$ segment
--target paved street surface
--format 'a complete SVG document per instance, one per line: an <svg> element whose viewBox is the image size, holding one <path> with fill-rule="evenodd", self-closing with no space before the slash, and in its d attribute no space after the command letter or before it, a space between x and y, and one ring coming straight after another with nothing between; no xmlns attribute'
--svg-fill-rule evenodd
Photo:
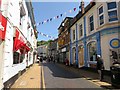
<svg viewBox="0 0 120 90"><path fill-rule="evenodd" d="M113 89L115 88L111 86L110 77L106 76L103 82L99 81L98 77L98 73L91 72L86 70L76 68L69 66L65 66L64 64L60 64L51 62L45 62L45 61L39 65L38 63L35 64L26 70L26 72L18 78L14 84L13 83L12 89L13 90L13 88L26 88L30 89L31 88L40 90L38 89L43 88L93 88L91 89L96 88L100 89L101 88L109 89Z"/></svg>
<svg viewBox="0 0 120 90"><path fill-rule="evenodd" d="M41 68L39 64L37 63L35 64L28 69L23 75L19 77L11 88L11 90L13 90L13 88L23 88L21 90L24 88L29 88L27 89L34 88L35 88L39 90L41 87Z"/></svg>
<svg viewBox="0 0 120 90"><path fill-rule="evenodd" d="M102 88L96 84L95 84L92 82L88 80L87 80L83 77L73 72L69 71L68 71L58 65L51 62L49 63L50 62L46 63L48 62L43 62L42 64L44 72L45 86L45 88Z"/></svg>

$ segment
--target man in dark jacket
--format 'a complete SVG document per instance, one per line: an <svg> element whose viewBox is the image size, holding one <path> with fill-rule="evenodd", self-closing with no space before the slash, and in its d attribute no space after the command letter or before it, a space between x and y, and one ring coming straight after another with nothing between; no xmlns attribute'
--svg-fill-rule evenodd
<svg viewBox="0 0 120 90"><path fill-rule="evenodd" d="M101 82L103 79L103 72L104 66L103 65L103 61L100 55L97 55L97 69L99 74L99 78Z"/></svg>

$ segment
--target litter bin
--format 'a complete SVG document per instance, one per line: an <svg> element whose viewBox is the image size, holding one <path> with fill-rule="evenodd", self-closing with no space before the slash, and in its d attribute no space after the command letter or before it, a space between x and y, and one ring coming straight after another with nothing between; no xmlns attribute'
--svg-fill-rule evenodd
<svg viewBox="0 0 120 90"><path fill-rule="evenodd" d="M111 80L112 86L116 87L120 87L120 64L113 64L115 65L111 66L110 70L111 68Z"/></svg>

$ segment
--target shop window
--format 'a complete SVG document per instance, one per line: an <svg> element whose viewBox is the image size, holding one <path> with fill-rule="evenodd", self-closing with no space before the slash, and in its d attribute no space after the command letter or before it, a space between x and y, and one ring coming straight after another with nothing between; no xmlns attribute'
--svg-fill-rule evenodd
<svg viewBox="0 0 120 90"><path fill-rule="evenodd" d="M16 52L14 52L13 55L13 64L18 64L20 59L20 53Z"/></svg>
<svg viewBox="0 0 120 90"><path fill-rule="evenodd" d="M99 25L103 25L104 23L104 15L103 10L103 6L102 6L98 9L99 13L98 11L99 15Z"/></svg>
<svg viewBox="0 0 120 90"><path fill-rule="evenodd" d="M13 64L17 64L22 63L25 57L25 49L22 47L20 48L16 51L16 49L13 53ZM15 43L15 38L13 38L13 39ZM13 47L16 47L14 45L16 44L13 44Z"/></svg>
<svg viewBox="0 0 120 90"><path fill-rule="evenodd" d="M94 30L94 20L93 15L89 17L89 22L90 32Z"/></svg>
<svg viewBox="0 0 120 90"><path fill-rule="evenodd" d="M20 57L20 63L22 63L25 57L25 54L21 54Z"/></svg>
<svg viewBox="0 0 120 90"><path fill-rule="evenodd" d="M92 42L88 44L88 49L89 53L88 51L89 56L89 60L92 61L96 61L96 54L97 56L96 49L96 42Z"/></svg>
<svg viewBox="0 0 120 90"><path fill-rule="evenodd" d="M118 20L117 13L117 6L116 2L109 2L108 4L107 2L108 12L109 22L115 21Z"/></svg>
<svg viewBox="0 0 120 90"><path fill-rule="evenodd" d="M13 64L17 64L22 63L25 57L25 54L22 54L18 52L14 52L13 55Z"/></svg>
<svg viewBox="0 0 120 90"><path fill-rule="evenodd" d="M83 31L82 24L80 24L79 29L79 35L80 37L83 36Z"/></svg>

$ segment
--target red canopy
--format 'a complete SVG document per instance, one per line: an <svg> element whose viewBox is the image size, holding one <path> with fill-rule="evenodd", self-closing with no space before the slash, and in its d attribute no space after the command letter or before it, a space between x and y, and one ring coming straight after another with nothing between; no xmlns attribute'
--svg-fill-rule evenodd
<svg viewBox="0 0 120 90"><path fill-rule="evenodd" d="M14 36L16 36L14 40L14 46L13 51L17 51L19 48L22 54L23 53L26 51L27 53L30 49L25 43L23 39L20 37L19 38L20 34L20 33L17 29L16 31L16 35Z"/></svg>

